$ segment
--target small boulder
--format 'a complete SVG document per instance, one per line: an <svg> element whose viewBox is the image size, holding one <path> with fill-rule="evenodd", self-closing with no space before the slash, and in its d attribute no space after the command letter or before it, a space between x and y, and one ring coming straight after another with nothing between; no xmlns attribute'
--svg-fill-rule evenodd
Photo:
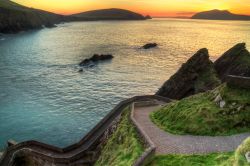
<svg viewBox="0 0 250 166"><path fill-rule="evenodd" d="M214 102L219 103L222 99L221 95L220 94L215 98Z"/></svg>
<svg viewBox="0 0 250 166"><path fill-rule="evenodd" d="M247 160L248 163L250 163L250 151L246 153L245 156Z"/></svg>
<svg viewBox="0 0 250 166"><path fill-rule="evenodd" d="M11 139L12 140L8 140L7 143L7 145L8 147L13 146L18 144L16 141Z"/></svg>
<svg viewBox="0 0 250 166"><path fill-rule="evenodd" d="M220 108L224 108L226 104L226 102L222 100L222 101L219 102Z"/></svg>
<svg viewBox="0 0 250 166"><path fill-rule="evenodd" d="M147 43L149 44L145 44L143 47L143 49L148 49L153 48L158 46L158 44L156 43Z"/></svg>

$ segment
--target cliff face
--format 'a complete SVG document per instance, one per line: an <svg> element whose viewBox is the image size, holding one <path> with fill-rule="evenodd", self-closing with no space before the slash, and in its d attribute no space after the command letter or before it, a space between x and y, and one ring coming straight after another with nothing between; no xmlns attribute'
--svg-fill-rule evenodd
<svg viewBox="0 0 250 166"><path fill-rule="evenodd" d="M166 81L156 94L162 96L167 97L173 99L181 99L197 93L206 91L214 88L220 84L220 82L217 77L216 70L215 72L213 64L209 59L209 57L208 50L204 48L200 50L195 54L184 64L182 66L168 81Z"/></svg>
<svg viewBox="0 0 250 166"><path fill-rule="evenodd" d="M45 27L53 27L55 23L59 23L64 20L64 16L59 15L44 11L25 7L10 1L6 0L0 0L0 33L14 33L20 31L31 29L35 29Z"/></svg>
<svg viewBox="0 0 250 166"><path fill-rule="evenodd" d="M210 10L212 11L207 11L201 12L196 14L191 17L193 19L200 19L217 20L250 20L250 16L244 15L240 15L234 14L226 10Z"/></svg>
<svg viewBox="0 0 250 166"><path fill-rule="evenodd" d="M75 17L79 20L144 20L147 18L142 15L128 10L112 8L110 9L105 9L89 11L72 15L72 17Z"/></svg>
<svg viewBox="0 0 250 166"><path fill-rule="evenodd" d="M244 43L239 43L230 49L226 52L217 60L214 63L215 68L221 80L224 81L226 76L228 75L232 75L245 76L250 77L250 54L246 48L246 44Z"/></svg>
<svg viewBox="0 0 250 166"><path fill-rule="evenodd" d="M209 59L209 57L207 49L201 49L182 66L177 73L173 75L170 79L166 81L156 94L162 96L174 99L180 99L197 93L206 91L214 88L226 80L227 75L234 75L241 76L250 77L250 54L246 47L246 43L239 43L230 49L226 52L217 60L213 64Z"/></svg>

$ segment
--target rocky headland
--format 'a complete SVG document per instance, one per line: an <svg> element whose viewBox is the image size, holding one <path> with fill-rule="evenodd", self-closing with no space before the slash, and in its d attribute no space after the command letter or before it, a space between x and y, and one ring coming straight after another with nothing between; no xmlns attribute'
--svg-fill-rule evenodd
<svg viewBox="0 0 250 166"><path fill-rule="evenodd" d="M23 6L11 1L7 0L0 0L0 33L14 33L30 29L37 29L45 27L54 27L56 23L57 24L65 20L65 16L60 15L41 10L30 8Z"/></svg>
<svg viewBox="0 0 250 166"><path fill-rule="evenodd" d="M250 54L248 50L246 48L246 44L244 43L239 43L230 49L226 52L219 58L214 62L214 66L216 71L217 71L219 78L223 81L224 81L227 75L234 75L241 76L250 77Z"/></svg>
<svg viewBox="0 0 250 166"><path fill-rule="evenodd" d="M209 58L208 50L204 48L200 50L195 54L185 63L181 67L170 79L165 82L161 88L157 91L156 95L167 97L173 99L181 99L198 93L208 91L206 90L211 90L220 85L220 83L225 81L227 75L235 75L249 77L250 75L250 54L246 48L246 43L239 43L230 49L226 52L217 60L213 63Z"/></svg>
<svg viewBox="0 0 250 166"><path fill-rule="evenodd" d="M214 68L214 64L213 63L209 58L208 50L206 48L202 48L204 49L201 49L190 58L187 62L183 64L179 70L168 80L163 85L156 94L162 96L174 99L181 99L188 96L198 93L213 89L214 88L220 84L220 80L218 79L217 74Z"/></svg>
<svg viewBox="0 0 250 166"><path fill-rule="evenodd" d="M63 22L78 21L85 21L108 20L142 20L149 19L149 17L145 17L142 15L131 11L120 9L106 9L90 11L72 15L66 16L53 13L41 10L26 7L16 3L9 0L0 0L0 33L16 33L22 31L33 29L38 29L46 27L51 28L57 26L54 24L58 24Z"/></svg>

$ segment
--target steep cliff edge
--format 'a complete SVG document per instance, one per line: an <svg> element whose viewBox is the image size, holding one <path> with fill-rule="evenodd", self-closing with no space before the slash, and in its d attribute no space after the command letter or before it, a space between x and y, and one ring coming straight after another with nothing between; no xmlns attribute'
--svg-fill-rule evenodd
<svg viewBox="0 0 250 166"><path fill-rule="evenodd" d="M202 49L200 50L184 64L182 66L170 79L166 81L156 94L162 96L174 99L181 99L189 96L195 94L209 90L213 89L219 85L220 83L225 81L227 75L234 75L241 76L250 77L250 54L246 47L246 43L239 43L224 53L221 57L217 59L214 63L210 61L207 49Z"/></svg>
<svg viewBox="0 0 250 166"><path fill-rule="evenodd" d="M174 99L182 99L182 98L190 96L197 93L202 92L213 89L214 88L220 84L220 82L218 78L212 62L209 58L208 50L204 48L200 50L195 54L184 64L181 67L170 79L166 81L156 94L162 96Z"/></svg>
<svg viewBox="0 0 250 166"><path fill-rule="evenodd" d="M226 52L217 60L214 63L215 68L221 80L224 81L226 76L229 75L234 75L250 77L250 54L248 50L246 48L246 44L244 43L239 43L230 49Z"/></svg>

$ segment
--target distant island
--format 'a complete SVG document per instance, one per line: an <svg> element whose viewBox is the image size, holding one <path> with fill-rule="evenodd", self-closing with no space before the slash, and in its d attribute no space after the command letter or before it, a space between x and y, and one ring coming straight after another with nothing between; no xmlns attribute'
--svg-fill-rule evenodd
<svg viewBox="0 0 250 166"><path fill-rule="evenodd" d="M108 20L144 20L152 18L149 16L144 17L143 15L128 10L118 9L106 9L89 11L72 15L66 16L53 13L41 10L26 7L14 2L7 0L0 0L0 33L14 33L31 29L37 29L45 27L55 27L55 24L58 24L62 22L77 21L85 21Z"/></svg>
<svg viewBox="0 0 250 166"><path fill-rule="evenodd" d="M199 19L216 20L250 20L250 16L246 15L242 15L234 14L227 10L215 10L217 9L208 11L200 12L192 16L191 19Z"/></svg>
<svg viewBox="0 0 250 166"><path fill-rule="evenodd" d="M109 9L105 9L88 11L76 14L71 15L71 17L75 17L79 19L77 20L143 20L152 18L149 16L144 17L143 15L127 10L114 8L113 8Z"/></svg>

